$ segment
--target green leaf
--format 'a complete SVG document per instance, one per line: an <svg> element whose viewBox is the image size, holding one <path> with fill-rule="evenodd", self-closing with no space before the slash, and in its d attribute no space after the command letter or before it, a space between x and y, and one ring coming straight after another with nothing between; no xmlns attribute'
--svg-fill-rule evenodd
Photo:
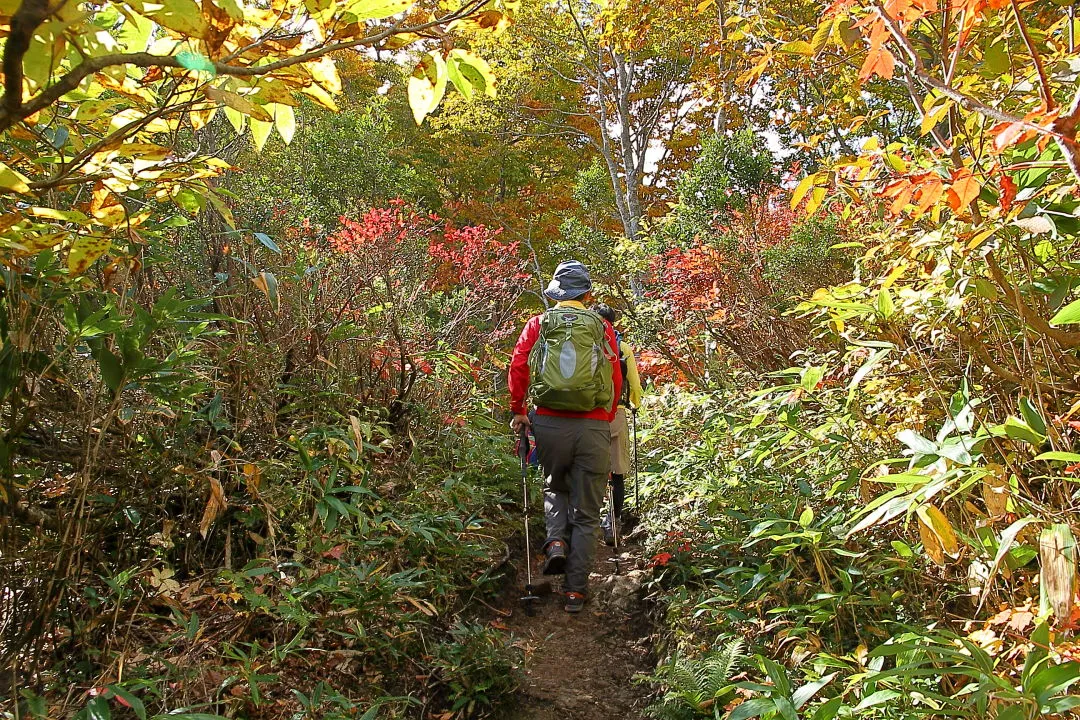
<svg viewBox="0 0 1080 720"><path fill-rule="evenodd" d="M107 387L115 393L119 390L123 383L124 379L124 369L119 357L109 350L103 348L99 351L96 354L103 381Z"/></svg>
<svg viewBox="0 0 1080 720"><path fill-rule="evenodd" d="M1027 685L1027 689L1035 694L1041 706L1045 705L1055 696L1065 691L1071 686L1080 680L1080 663L1074 662L1066 662L1059 665L1046 667L1034 674Z"/></svg>
<svg viewBox="0 0 1080 720"><path fill-rule="evenodd" d="M814 512L808 505L800 515L798 523L801 527L806 528L811 524L814 518Z"/></svg>
<svg viewBox="0 0 1080 720"><path fill-rule="evenodd" d="M280 248L267 233L257 232L253 235L262 245L279 255L282 253Z"/></svg>
<svg viewBox="0 0 1080 720"><path fill-rule="evenodd" d="M1057 461L1072 463L1080 462L1080 453L1057 451L1051 451L1042 453L1035 457L1034 460Z"/></svg>
<svg viewBox="0 0 1080 720"><path fill-rule="evenodd" d="M998 544L997 552L984 584L980 605L990 590L992 581L1015 541L1020 531L1036 519L1032 518L1023 518L1013 523L1003 531Z"/></svg>
<svg viewBox="0 0 1080 720"><path fill-rule="evenodd" d="M1037 432L1023 421L1015 417L1011 416L1005 420L1003 427L1004 431L1007 436L1013 439L1023 441L1035 446L1039 446L1046 440L1045 436Z"/></svg>
<svg viewBox="0 0 1080 720"><path fill-rule="evenodd" d="M447 60L447 71L449 79L467 99L472 99L477 92L493 98L496 96L495 83L495 78L487 61L463 49L454 49L450 54Z"/></svg>
<svg viewBox="0 0 1080 720"><path fill-rule="evenodd" d="M86 706L86 711L88 720L111 720L111 711L107 699L102 696L98 696L91 699Z"/></svg>
<svg viewBox="0 0 1080 720"><path fill-rule="evenodd" d="M856 712L880 705L902 696L902 693L891 690L881 690L864 697L862 700L854 709Z"/></svg>
<svg viewBox="0 0 1080 720"><path fill-rule="evenodd" d="M903 542L899 541L891 541L891 545L900 557L905 558L910 558L914 556L914 552L910 546Z"/></svg>
<svg viewBox="0 0 1080 720"><path fill-rule="evenodd" d="M887 288L882 288L877 295L876 308L877 312L883 319L887 320L895 314L895 306Z"/></svg>
<svg viewBox="0 0 1080 720"><path fill-rule="evenodd" d="M128 707L132 709L140 720L146 720L146 711L144 705L140 699L126 690L115 685L108 685L107 689L124 704Z"/></svg>
<svg viewBox="0 0 1080 720"><path fill-rule="evenodd" d="M907 446L917 454L922 455L935 455L939 452L937 444L918 433L913 430L907 429L901 431L896 434L896 438Z"/></svg>
<svg viewBox="0 0 1080 720"><path fill-rule="evenodd" d="M805 684L796 690L792 696L792 700L796 709L800 709L824 687L835 678L838 673L834 672L816 681Z"/></svg>
<svg viewBox="0 0 1080 720"><path fill-rule="evenodd" d="M1028 425L1037 433L1044 436L1046 435L1047 427L1040 413L1028 397L1020 398L1019 406L1024 419Z"/></svg>
<svg viewBox="0 0 1080 720"><path fill-rule="evenodd" d="M843 696L838 696L829 700L819 707L814 713L812 720L833 720L836 716L843 704Z"/></svg>
<svg viewBox="0 0 1080 720"><path fill-rule="evenodd" d="M824 367L811 366L805 369L800 382L802 389L808 392L812 392L816 390L821 381L824 376Z"/></svg>
<svg viewBox="0 0 1080 720"><path fill-rule="evenodd" d="M1052 317L1050 321L1050 325L1061 325L1074 324L1080 322L1080 299L1077 299L1065 306Z"/></svg>
<svg viewBox="0 0 1080 720"><path fill-rule="evenodd" d="M767 713L775 711L777 709L773 700L766 698L755 698L742 703L735 708L728 717L727 720L746 720L759 717Z"/></svg>

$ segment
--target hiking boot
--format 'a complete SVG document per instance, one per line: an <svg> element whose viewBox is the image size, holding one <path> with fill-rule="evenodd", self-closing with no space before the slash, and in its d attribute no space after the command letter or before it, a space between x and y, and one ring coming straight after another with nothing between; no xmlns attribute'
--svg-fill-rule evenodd
<svg viewBox="0 0 1080 720"><path fill-rule="evenodd" d="M585 602L585 595L581 593L571 591L566 593L566 602L564 608L565 611L569 613L577 613L582 610Z"/></svg>
<svg viewBox="0 0 1080 720"><path fill-rule="evenodd" d="M612 527L603 527L603 535L604 543L608 546L615 546L615 536L614 531Z"/></svg>
<svg viewBox="0 0 1080 720"><path fill-rule="evenodd" d="M566 545L563 541L554 540L549 543L545 549L546 558L543 569L543 575L557 575L565 573L566 557Z"/></svg>

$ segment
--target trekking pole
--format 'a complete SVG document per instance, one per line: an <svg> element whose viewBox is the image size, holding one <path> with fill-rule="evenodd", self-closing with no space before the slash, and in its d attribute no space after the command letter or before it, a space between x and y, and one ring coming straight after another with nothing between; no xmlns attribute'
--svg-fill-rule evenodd
<svg viewBox="0 0 1080 720"><path fill-rule="evenodd" d="M526 615L534 616L534 603L540 599L535 593L532 579L531 562L531 546L529 530L528 460L530 451L530 446L527 427L523 425L519 430L518 445L518 453L521 458L523 498L523 515L524 519L526 575L525 594L520 600L524 604Z"/></svg>
<svg viewBox="0 0 1080 720"><path fill-rule="evenodd" d="M637 408L631 408L632 419L634 455L633 462L634 468L635 490L635 508L640 519L641 515L640 494L640 475L638 455L637 419Z"/></svg>
<svg viewBox="0 0 1080 720"><path fill-rule="evenodd" d="M619 538L620 532L618 527L619 523L615 511L613 489L611 483L609 482L607 491L609 507L609 516L614 544L614 551L615 555L608 560L614 564L614 574L618 575L620 572L619 562L620 564L619 554Z"/></svg>

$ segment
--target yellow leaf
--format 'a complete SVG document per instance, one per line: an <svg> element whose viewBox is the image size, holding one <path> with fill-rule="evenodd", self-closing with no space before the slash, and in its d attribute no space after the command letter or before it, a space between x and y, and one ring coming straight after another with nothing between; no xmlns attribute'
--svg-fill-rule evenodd
<svg viewBox="0 0 1080 720"><path fill-rule="evenodd" d="M439 105L445 92L447 77L446 61L438 51L433 51L428 53L415 69L407 82L408 99L417 125L422 124L423 120Z"/></svg>
<svg viewBox="0 0 1080 720"><path fill-rule="evenodd" d="M352 0L344 5L343 12L346 16L351 16L360 21L367 20L380 20L404 12L412 6L415 0Z"/></svg>
<svg viewBox="0 0 1080 720"><path fill-rule="evenodd" d="M812 54L816 54L826 47L833 30L833 18L828 18L819 24L810 43Z"/></svg>
<svg viewBox="0 0 1080 720"><path fill-rule="evenodd" d="M246 119L244 114L230 107L225 106L224 110L225 116L238 134L242 133L246 125Z"/></svg>
<svg viewBox="0 0 1080 720"><path fill-rule="evenodd" d="M83 213L75 210L65 211L44 207L32 207L29 212L32 216L63 222L73 222L82 225L89 225L90 219Z"/></svg>
<svg viewBox="0 0 1080 720"><path fill-rule="evenodd" d="M27 178L4 163L0 163L0 190L25 194L29 192L28 180Z"/></svg>
<svg viewBox="0 0 1080 720"><path fill-rule="evenodd" d="M246 463L243 469L243 473L245 477L245 482L248 492L254 497L258 497L261 483L261 471L259 467L251 463Z"/></svg>
<svg viewBox="0 0 1080 720"><path fill-rule="evenodd" d="M89 267L111 247L111 240L107 237L91 235L83 235L76 239L69 250L67 263L70 275L76 276L84 274Z"/></svg>
<svg viewBox="0 0 1080 720"><path fill-rule="evenodd" d="M216 519L223 513L227 506L224 491L220 481L212 477L210 479L210 493L200 522L199 529L201 536L205 539L211 526Z"/></svg>
<svg viewBox="0 0 1080 720"><path fill-rule="evenodd" d="M288 145L293 138L296 130L296 122L294 110L291 106L278 104L274 106L274 124L283 141Z"/></svg>
<svg viewBox="0 0 1080 720"><path fill-rule="evenodd" d="M948 554L953 555L957 553L959 549L957 538L951 525L943 513L933 505L924 504L916 508L916 514L923 523L929 527L938 540L942 549Z"/></svg>
<svg viewBox="0 0 1080 720"><path fill-rule="evenodd" d="M249 121L252 136L255 146L257 152L261 152L273 129L273 123L260 120L250 117Z"/></svg>
<svg viewBox="0 0 1080 720"><path fill-rule="evenodd" d="M812 187L816 185L819 175L817 173L809 175L802 179L792 194L790 206L795 209Z"/></svg>
<svg viewBox="0 0 1080 720"><path fill-rule="evenodd" d="M100 209L94 213L94 217L98 224L109 228L113 228L125 223L127 216L126 210L122 204L117 203Z"/></svg>
<svg viewBox="0 0 1080 720"><path fill-rule="evenodd" d="M22 235L19 240L19 245L29 254L35 254L43 250L54 247L71 235L65 232L57 232L41 235Z"/></svg>
<svg viewBox="0 0 1080 720"><path fill-rule="evenodd" d="M939 565L944 566L945 562L945 558L942 546L936 535L929 526L925 523L921 517L917 517L917 522L920 535L925 551L932 561Z"/></svg>
<svg viewBox="0 0 1080 720"><path fill-rule="evenodd" d="M204 91L205 96L212 101L217 102L240 113L268 122L272 120L272 116L266 109L235 93L212 87L206 87Z"/></svg>
<svg viewBox="0 0 1080 720"><path fill-rule="evenodd" d="M305 67L311 78L327 92L331 94L339 94L342 90L342 83L336 65L333 60L329 55L324 55L315 62L307 63Z"/></svg>
<svg viewBox="0 0 1080 720"><path fill-rule="evenodd" d="M816 186L812 192L805 208L807 215L813 215L823 202L827 192L827 188L824 186Z"/></svg>
<svg viewBox="0 0 1080 720"><path fill-rule="evenodd" d="M785 43L778 49L780 53L793 54L811 57L816 53L810 43L804 40L798 40Z"/></svg>
<svg viewBox="0 0 1080 720"><path fill-rule="evenodd" d="M128 3L133 9L151 19L160 25L181 35L201 38L205 36L209 28L208 24L203 15L200 5L193 0L154 0L154 2L141 2L134 0Z"/></svg>
<svg viewBox="0 0 1080 720"><path fill-rule="evenodd" d="M309 97L324 108L333 112L337 112L339 108L330 94L319 85L310 85L303 88L301 92Z"/></svg>

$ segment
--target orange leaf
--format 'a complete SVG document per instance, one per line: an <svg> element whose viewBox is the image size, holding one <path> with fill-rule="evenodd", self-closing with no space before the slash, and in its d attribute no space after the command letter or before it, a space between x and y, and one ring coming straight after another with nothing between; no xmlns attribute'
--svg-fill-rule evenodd
<svg viewBox="0 0 1080 720"><path fill-rule="evenodd" d="M882 47L875 49L871 49L860 71L859 80L866 80L876 74L887 80L893 78L895 65L895 59L891 52Z"/></svg>
<svg viewBox="0 0 1080 720"><path fill-rule="evenodd" d="M1034 132L1027 129L1024 123L1020 122L1002 123L992 128L991 133L996 136L994 141L995 149L999 152L1012 145L1020 141L1028 138Z"/></svg>
<svg viewBox="0 0 1080 720"><path fill-rule="evenodd" d="M960 212L962 208L967 207L978 197L981 187L978 181L973 175L970 169L963 168L953 172L953 182L948 191L947 199L954 212Z"/></svg>

